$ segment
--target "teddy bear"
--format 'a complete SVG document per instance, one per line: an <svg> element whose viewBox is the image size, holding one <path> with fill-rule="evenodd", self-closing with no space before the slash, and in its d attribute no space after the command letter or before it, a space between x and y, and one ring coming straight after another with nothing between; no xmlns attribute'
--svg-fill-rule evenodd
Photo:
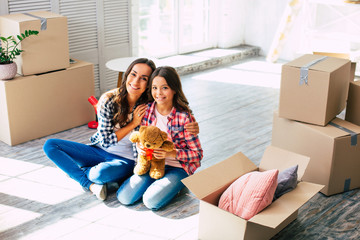
<svg viewBox="0 0 360 240"><path fill-rule="evenodd" d="M167 133L161 130L155 126L141 126L139 131L134 131L130 136L130 141L134 143L139 143L145 148L146 152L146 156L139 154L138 159L136 165L134 169L134 173L138 175L142 175L146 173L150 170L149 174L151 178L155 179L159 179L163 177L165 173L165 159L158 159L152 155L154 149L162 149L170 153L174 148L174 144L170 141L167 140Z"/></svg>

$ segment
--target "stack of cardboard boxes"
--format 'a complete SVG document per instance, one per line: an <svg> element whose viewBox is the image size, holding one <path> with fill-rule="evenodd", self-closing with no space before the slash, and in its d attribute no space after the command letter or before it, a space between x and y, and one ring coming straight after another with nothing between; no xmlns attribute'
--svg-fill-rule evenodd
<svg viewBox="0 0 360 240"><path fill-rule="evenodd" d="M14 145L61 131L85 124L95 118L92 107L87 100L89 96L94 95L94 77L93 64L78 60L70 64L69 56L67 18L55 13L44 11L23 13L0 16L0 35L5 37L18 35L26 30L39 30L38 36L33 36L23 41L20 47L24 51L16 60L18 68L18 74L13 80L0 80L0 140L10 145Z"/></svg>
<svg viewBox="0 0 360 240"><path fill-rule="evenodd" d="M325 185L321 192L328 196L360 187L360 141L359 137L360 129L359 115L360 111L356 109L360 107L359 96L359 85L354 82L354 67L350 60L314 54L308 54L283 65L281 80L279 110L274 115L272 137L272 145L300 154L310 157L310 162L303 177L304 181ZM347 107L345 120L337 117Z"/></svg>

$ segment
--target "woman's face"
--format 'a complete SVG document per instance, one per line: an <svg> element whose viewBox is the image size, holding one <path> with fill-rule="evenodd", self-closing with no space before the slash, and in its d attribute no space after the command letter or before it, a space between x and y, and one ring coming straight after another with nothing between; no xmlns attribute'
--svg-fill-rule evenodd
<svg viewBox="0 0 360 240"><path fill-rule="evenodd" d="M165 78L158 76L154 78L152 82L151 91L152 96L156 102L157 104L166 105L172 105L174 94L175 96L175 91L170 88L165 79Z"/></svg>
<svg viewBox="0 0 360 240"><path fill-rule="evenodd" d="M147 64L143 63L137 63L139 64L135 64L127 77L126 83L126 87L128 94L133 95L137 95L141 96L141 95L146 89L152 70Z"/></svg>

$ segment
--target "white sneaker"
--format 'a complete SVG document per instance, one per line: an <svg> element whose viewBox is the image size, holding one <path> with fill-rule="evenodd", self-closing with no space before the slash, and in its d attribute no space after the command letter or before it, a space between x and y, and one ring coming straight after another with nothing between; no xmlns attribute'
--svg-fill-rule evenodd
<svg viewBox="0 0 360 240"><path fill-rule="evenodd" d="M90 191L94 194L95 194L98 199L104 201L107 197L107 189L106 184L102 185L96 184L92 184L90 187Z"/></svg>

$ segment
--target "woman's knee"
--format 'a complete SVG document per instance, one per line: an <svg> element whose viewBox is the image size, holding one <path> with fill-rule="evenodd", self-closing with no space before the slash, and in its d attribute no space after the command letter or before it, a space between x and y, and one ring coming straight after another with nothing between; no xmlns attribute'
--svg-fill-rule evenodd
<svg viewBox="0 0 360 240"><path fill-rule="evenodd" d="M119 181L130 175L131 175L132 171L127 166L123 165L115 165L111 163L106 162L102 162L94 166L89 169L88 176L89 180L99 184L103 184L109 182L114 182Z"/></svg>
<svg viewBox="0 0 360 240"><path fill-rule="evenodd" d="M48 139L43 146L43 149L46 154L47 155L51 154L51 152L58 149L58 139Z"/></svg>

